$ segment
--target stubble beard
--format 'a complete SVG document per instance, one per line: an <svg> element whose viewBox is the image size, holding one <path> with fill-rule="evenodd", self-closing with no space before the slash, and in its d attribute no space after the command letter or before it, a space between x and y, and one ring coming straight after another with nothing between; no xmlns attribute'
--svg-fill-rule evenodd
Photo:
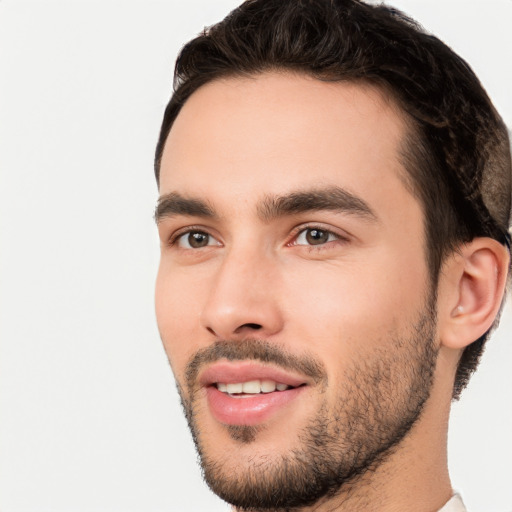
<svg viewBox="0 0 512 512"><path fill-rule="evenodd" d="M297 435L296 447L283 454L270 453L239 464L236 472L226 466L223 460L214 460L208 453L208 446L203 440L197 418L197 408L193 392L189 393L190 401L178 386L184 410L201 463L204 479L213 492L239 510L268 511L299 509L355 489L365 474L378 468L400 443L420 416L431 389L438 351L435 341L435 300L431 299L409 333L405 336L393 337L372 353L372 357L355 362L344 371L343 388L339 391L335 408L328 406L324 399L317 413ZM216 355L240 360L251 358L268 362L276 349L266 342L248 339L246 343L220 342L216 345ZM226 426L232 440L243 445L258 442L258 426ZM304 361L305 365L322 366L316 361Z"/></svg>

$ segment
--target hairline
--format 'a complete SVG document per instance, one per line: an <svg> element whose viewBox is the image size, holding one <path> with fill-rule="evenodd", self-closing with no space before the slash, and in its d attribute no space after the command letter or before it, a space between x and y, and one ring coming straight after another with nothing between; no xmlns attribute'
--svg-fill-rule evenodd
<svg viewBox="0 0 512 512"><path fill-rule="evenodd" d="M418 151L414 151L415 148L425 144L425 138L420 132L418 122L407 112L399 96L389 84L381 80L367 78L339 77L325 73L318 73L305 69L284 66L268 66L262 69L247 72L232 70L227 70L216 75L209 77L191 92L180 106L168 127L165 138L155 161L155 173L158 187L160 183L161 162L170 133L182 109L185 105L196 92L209 84L240 79L255 79L262 75L272 73L311 78L323 82L339 83L344 82L359 85L363 88L370 88L377 92L382 100L399 118L403 124L404 134L398 145L397 163L400 163L398 177L408 192L417 200L423 215L422 221L423 227L423 243L425 259L427 264L430 283L434 289L437 285L440 268L442 261L437 262L434 257L432 248L429 239L429 228L427 220L427 205L422 193L421 187L413 168L420 166Z"/></svg>

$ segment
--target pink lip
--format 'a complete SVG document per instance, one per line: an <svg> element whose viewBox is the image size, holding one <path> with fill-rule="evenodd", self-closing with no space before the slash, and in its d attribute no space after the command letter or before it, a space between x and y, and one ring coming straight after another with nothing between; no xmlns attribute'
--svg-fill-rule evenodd
<svg viewBox="0 0 512 512"><path fill-rule="evenodd" d="M204 387L217 383L233 383L244 382L252 380L269 380L295 387L308 383L306 379L279 369L248 361L235 363L225 362L216 363L200 373L199 384Z"/></svg>
<svg viewBox="0 0 512 512"><path fill-rule="evenodd" d="M263 423L287 405L306 389L305 387L294 388L284 391L277 391L269 393L262 393L252 396L248 396L237 398L221 392L215 386L209 386L206 390L207 399L209 408L214 417L221 423L229 425L242 425L253 426Z"/></svg>
<svg viewBox="0 0 512 512"><path fill-rule="evenodd" d="M211 366L201 373L199 381L202 387L206 389L206 394L209 410L217 421L229 425L244 425L253 426L265 422L288 405L298 396L306 390L308 383L305 379L276 368L268 367L252 362L231 363L222 361ZM217 383L231 383L245 382L252 380L270 380L294 387L287 390L238 397L219 391L215 385Z"/></svg>

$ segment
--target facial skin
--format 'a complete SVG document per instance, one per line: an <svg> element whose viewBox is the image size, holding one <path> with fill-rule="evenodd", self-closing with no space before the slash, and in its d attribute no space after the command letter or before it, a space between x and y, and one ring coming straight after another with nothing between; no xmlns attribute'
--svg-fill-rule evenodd
<svg viewBox="0 0 512 512"><path fill-rule="evenodd" d="M250 510L295 507L339 505L336 510L365 510L362 487L368 497L378 486L367 473L376 474L407 449L410 436L422 437L417 423L429 423L430 393L436 393L436 367L439 344L435 318L435 304L426 265L423 217L420 205L404 184L404 170L399 157L407 127L396 108L373 88L359 84L322 82L293 74L268 73L254 78L228 79L205 85L188 99L169 134L162 160L157 218L162 250L156 290L156 309L159 328L202 459L208 484L227 501ZM244 382L258 379L291 384L293 389L248 397L232 397L218 390L215 384ZM444 496L434 506L442 506L451 489L439 485ZM349 496L360 496L348 507Z"/></svg>

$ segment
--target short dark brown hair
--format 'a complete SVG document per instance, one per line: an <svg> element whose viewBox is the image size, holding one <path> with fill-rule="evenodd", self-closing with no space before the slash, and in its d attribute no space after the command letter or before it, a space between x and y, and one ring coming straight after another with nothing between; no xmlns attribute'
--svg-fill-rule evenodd
<svg viewBox="0 0 512 512"><path fill-rule="evenodd" d="M511 167L510 144L507 130L478 79L465 61L437 38L425 32L419 25L399 11L385 5L370 5L358 0L247 0L219 23L211 27L184 46L177 59L174 78L174 91L165 112L155 155L155 176L159 182L160 163L167 136L181 108L193 92L206 83L225 77L250 76L271 70L289 70L327 81L361 81L375 85L392 97L405 115L411 130L402 147L402 160L407 174L406 181L422 205L425 217L426 254L433 286L437 283L443 259L459 245L481 236L491 237L510 248L511 184ZM488 336L489 332L464 349L456 374L453 397L458 398L476 368Z"/></svg>

